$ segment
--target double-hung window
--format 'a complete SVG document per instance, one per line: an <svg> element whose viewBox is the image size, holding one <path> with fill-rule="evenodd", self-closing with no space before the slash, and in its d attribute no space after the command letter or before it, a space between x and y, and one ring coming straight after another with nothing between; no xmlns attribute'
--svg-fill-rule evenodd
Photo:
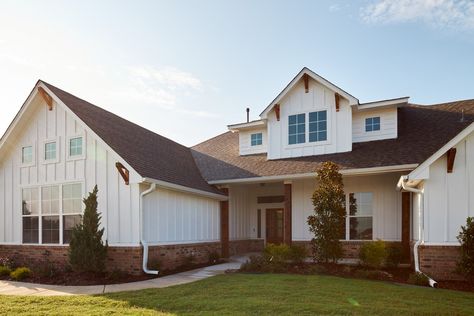
<svg viewBox="0 0 474 316"><path fill-rule="evenodd" d="M23 188L22 195L23 204L22 208L23 220L23 243L61 244L60 243L66 244L70 241L72 229L81 222L82 214L82 185L78 183L60 185L44 186L33 188Z"/></svg>
<svg viewBox="0 0 474 316"><path fill-rule="evenodd" d="M313 142L326 141L327 139L327 112L325 109L324 111L310 112L309 115L309 142Z"/></svg>
<svg viewBox="0 0 474 316"><path fill-rule="evenodd" d="M44 160L47 161L55 160L56 158L57 153L56 146L56 142L46 142L44 146Z"/></svg>
<svg viewBox="0 0 474 316"><path fill-rule="evenodd" d="M253 133L255 134L251 134L251 146L255 146L262 145L262 133Z"/></svg>
<svg viewBox="0 0 474 316"><path fill-rule="evenodd" d="M346 239L353 240L373 240L373 192L359 192L357 193L349 193L347 218L346 221L346 227L348 235Z"/></svg>
<svg viewBox="0 0 474 316"><path fill-rule="evenodd" d="M305 143L305 114L303 113L304 114L290 115L289 118L289 125L288 123L289 133L288 144L293 145L291 144L296 144Z"/></svg>
<svg viewBox="0 0 474 316"><path fill-rule="evenodd" d="M366 118L365 121L365 128L366 132L379 131L380 129L380 117L373 117L369 118Z"/></svg>

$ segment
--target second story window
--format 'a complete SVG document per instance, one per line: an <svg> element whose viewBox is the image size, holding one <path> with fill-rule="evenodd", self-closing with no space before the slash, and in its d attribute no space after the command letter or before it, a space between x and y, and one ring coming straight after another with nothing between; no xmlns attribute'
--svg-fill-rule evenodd
<svg viewBox="0 0 474 316"><path fill-rule="evenodd" d="M78 156L82 156L83 152L83 138L81 137L74 137L76 138L71 138L69 142L69 156L72 157Z"/></svg>
<svg viewBox="0 0 474 316"><path fill-rule="evenodd" d="M253 133L255 134L251 134L251 146L255 146L262 145L262 133Z"/></svg>
<svg viewBox="0 0 474 316"><path fill-rule="evenodd" d="M44 159L47 160L55 160L56 158L56 142L47 142L49 143L45 143L44 153L45 153Z"/></svg>
<svg viewBox="0 0 474 316"><path fill-rule="evenodd" d="M327 111L325 110L323 111L313 112L309 113L309 142L327 141Z"/></svg>
<svg viewBox="0 0 474 316"><path fill-rule="evenodd" d="M291 144L296 144L305 143L305 114L303 113L304 114L290 115L289 118L289 123L288 127L289 135L288 142L291 146Z"/></svg>
<svg viewBox="0 0 474 316"><path fill-rule="evenodd" d="M25 164L31 164L33 161L33 147L31 146L27 146L22 148L22 163Z"/></svg>
<svg viewBox="0 0 474 316"><path fill-rule="evenodd" d="M373 117L369 118L366 118L365 121L365 128L366 132L379 131L380 129L380 117Z"/></svg>

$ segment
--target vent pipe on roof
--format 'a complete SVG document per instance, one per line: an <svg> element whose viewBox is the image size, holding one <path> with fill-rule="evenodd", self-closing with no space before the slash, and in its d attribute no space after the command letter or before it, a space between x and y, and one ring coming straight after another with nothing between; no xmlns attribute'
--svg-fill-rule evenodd
<svg viewBox="0 0 474 316"><path fill-rule="evenodd" d="M250 108L247 107L246 109L247 119L247 124L249 121L249 116Z"/></svg>

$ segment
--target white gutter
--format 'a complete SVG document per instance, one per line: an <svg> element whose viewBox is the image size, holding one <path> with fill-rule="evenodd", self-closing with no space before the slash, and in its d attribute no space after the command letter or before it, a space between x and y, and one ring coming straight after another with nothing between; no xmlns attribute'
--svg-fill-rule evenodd
<svg viewBox="0 0 474 316"><path fill-rule="evenodd" d="M414 256L415 272L422 274L427 277L429 281L429 285L434 288L438 287L437 286L437 282L427 275L420 270L420 265L419 258L418 249L420 245L424 245L424 191L422 190L410 187L407 185L408 177L406 176L402 176L399 181L397 185L397 189L403 189L403 190L417 194L419 194L421 198L420 209L418 216L419 216L419 237L414 246Z"/></svg>
<svg viewBox="0 0 474 316"><path fill-rule="evenodd" d="M205 191L191 188L184 186L160 180L158 180L150 178L143 178L142 182L152 183L158 186L163 188L180 192L188 193L197 195L222 201L228 200L228 196L227 196L220 194Z"/></svg>
<svg viewBox="0 0 474 316"><path fill-rule="evenodd" d="M148 189L140 194L139 216L140 224L139 226L140 230L140 237L141 243L143 247L143 255L142 268L145 273L148 274L158 275L160 271L154 270L149 270L147 266L148 260L148 244L143 238L143 205L144 197L148 194L154 192L156 189L156 185L155 183L151 183L149 189Z"/></svg>

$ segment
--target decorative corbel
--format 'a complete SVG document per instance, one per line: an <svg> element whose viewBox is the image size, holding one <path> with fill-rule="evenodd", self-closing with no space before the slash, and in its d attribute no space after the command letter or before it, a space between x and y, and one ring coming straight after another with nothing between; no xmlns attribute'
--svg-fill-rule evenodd
<svg viewBox="0 0 474 316"><path fill-rule="evenodd" d="M53 100L51 96L41 87L38 87L38 91L46 103L47 103L49 111L52 111L53 107Z"/></svg>
<svg viewBox="0 0 474 316"><path fill-rule="evenodd" d="M115 166L122 177L126 185L129 185L129 173L128 169L124 167L122 163L118 162L116 162Z"/></svg>

